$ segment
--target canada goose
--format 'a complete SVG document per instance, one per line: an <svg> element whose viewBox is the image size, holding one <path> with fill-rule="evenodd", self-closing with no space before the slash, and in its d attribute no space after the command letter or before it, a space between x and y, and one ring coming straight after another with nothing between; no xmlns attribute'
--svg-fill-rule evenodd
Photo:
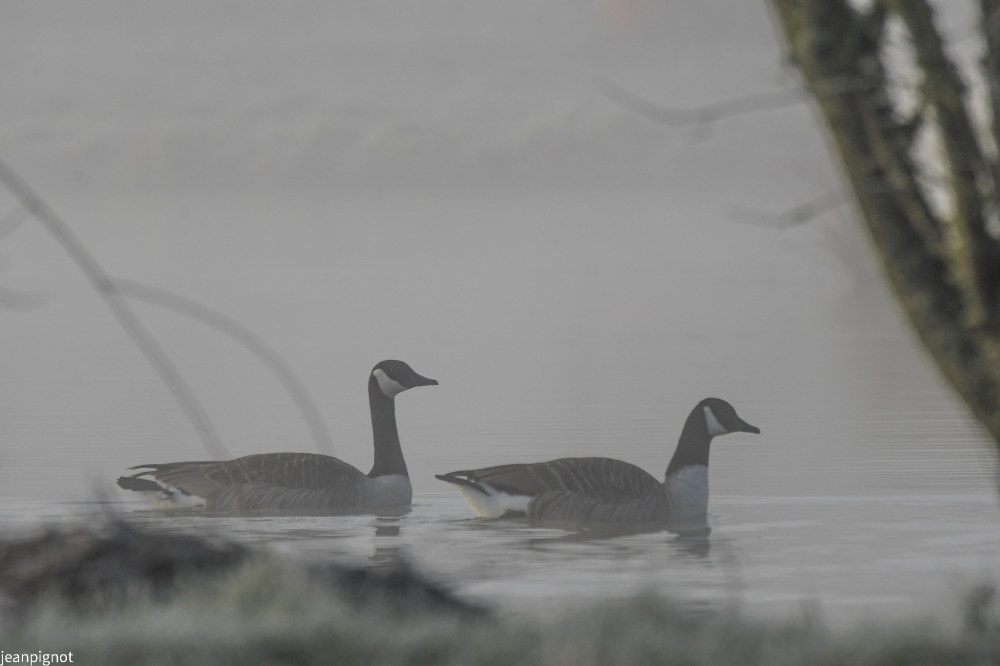
<svg viewBox="0 0 1000 666"><path fill-rule="evenodd" d="M736 432L760 433L759 429L743 421L728 402L715 398L707 398L698 403L688 417L662 483L639 467L626 462L602 457L566 458L536 463L503 465L473 470L458 471L436 476L440 480L454 484L479 517L524 516L533 522L564 521L595 523L666 523L705 516L708 503L708 467L710 444L713 437Z"/></svg>
<svg viewBox="0 0 1000 666"><path fill-rule="evenodd" d="M251 455L227 461L202 461L139 465L131 468L145 470L131 476L120 477L117 482L121 488L142 493L158 505L172 508L204 504L208 511L229 512L270 510L288 512L354 512L380 507L409 505L412 498L412 488L401 449L395 418L394 396L410 388L438 384L436 380L424 378L402 361L385 360L374 366L367 382L374 439L374 464L368 475L335 457L306 453L274 453Z"/></svg>

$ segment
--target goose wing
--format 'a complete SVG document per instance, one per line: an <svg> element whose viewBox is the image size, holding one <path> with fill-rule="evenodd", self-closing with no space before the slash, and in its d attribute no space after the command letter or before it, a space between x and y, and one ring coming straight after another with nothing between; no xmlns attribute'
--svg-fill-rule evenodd
<svg viewBox="0 0 1000 666"><path fill-rule="evenodd" d="M598 457L566 458L530 464L511 464L472 470L457 471L437 477L449 482L470 485L488 484L497 491L511 495L535 497L548 492L565 492L603 502L619 502L632 500L653 494L663 494L663 484L639 467L623 461Z"/></svg>
<svg viewBox="0 0 1000 666"><path fill-rule="evenodd" d="M338 497L359 497L368 477L356 468L336 458L319 454L299 453L270 453L246 456L228 461L201 461L140 465L132 469L144 469L136 477L149 476L159 482L208 501L210 508L229 509L268 508L297 508L293 507L273 507L272 504L287 501L294 497L304 498L330 495L329 502ZM241 498L249 504L240 504Z"/></svg>
<svg viewBox="0 0 1000 666"><path fill-rule="evenodd" d="M338 513L349 513L364 505L363 484L353 483L353 479L328 488L290 488L271 484L261 483L243 484L221 488L211 493L207 499L207 510L222 512L241 511L267 511L303 513L318 512L323 514Z"/></svg>
<svg viewBox="0 0 1000 666"><path fill-rule="evenodd" d="M641 524L666 523L669 519L669 500L664 492L650 493L644 496L625 500L608 501L565 490L545 491L535 496L527 505L525 513L528 520L534 522L556 522L622 524Z"/></svg>

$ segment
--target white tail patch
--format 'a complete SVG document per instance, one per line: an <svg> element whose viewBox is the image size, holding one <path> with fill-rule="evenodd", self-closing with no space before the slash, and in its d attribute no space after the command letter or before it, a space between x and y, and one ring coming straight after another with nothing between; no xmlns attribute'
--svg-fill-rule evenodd
<svg viewBox="0 0 1000 666"><path fill-rule="evenodd" d="M708 434L713 437L729 434L730 430L725 427L719 422L714 413L709 406L705 405L703 409L705 416Z"/></svg>
<svg viewBox="0 0 1000 666"><path fill-rule="evenodd" d="M524 513L528 504L532 498L526 495L513 495L497 490L488 484L480 482L479 485L484 491L462 484L455 484L460 492L477 516L487 518L498 518L510 512Z"/></svg>
<svg viewBox="0 0 1000 666"><path fill-rule="evenodd" d="M388 376L381 368L374 370L372 374L376 379L382 393L388 397L393 397L407 389L405 387Z"/></svg>
<svg viewBox="0 0 1000 666"><path fill-rule="evenodd" d="M204 507L206 503L204 498L188 494L173 486L165 484L160 484L161 491L139 491L142 495L159 509L174 510Z"/></svg>

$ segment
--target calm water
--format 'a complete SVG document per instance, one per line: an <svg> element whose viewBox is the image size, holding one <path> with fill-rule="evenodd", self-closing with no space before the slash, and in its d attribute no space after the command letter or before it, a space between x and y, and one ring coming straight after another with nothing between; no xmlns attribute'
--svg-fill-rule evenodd
<svg viewBox="0 0 1000 666"><path fill-rule="evenodd" d="M838 624L912 616L932 616L952 620L960 608L960 593L975 584L1000 578L1000 541L995 498L986 493L804 497L714 496L708 537L684 537L663 533L610 537L530 527L518 521L489 522L470 518L464 503L455 497L430 495L418 497L411 513L402 517L210 518L201 516L163 517L135 504L115 504L110 507L153 529L206 530L287 552L376 567L404 557L465 596L520 614L652 590L701 608L741 609L757 616L793 616L807 610ZM3 522L19 527L43 517L49 522L93 514L96 505L46 502L6 502Z"/></svg>
<svg viewBox="0 0 1000 666"><path fill-rule="evenodd" d="M774 409L784 420L758 413L760 402L739 407L746 418L764 429L761 437L735 435L715 440L712 463L711 536L681 537L667 533L614 536L530 527L521 522L475 520L459 496L445 488L418 491L411 513L400 517L271 517L249 518L164 515L137 502L109 502L108 507L154 529L206 530L288 552L376 566L404 557L464 595L518 614L565 606L579 600L594 600L653 590L698 606L741 609L760 616L787 616L809 611L838 624L906 616L956 617L963 591L980 582L1000 579L1000 520L989 452L983 438L904 339L858 339L839 347L841 380L813 390L827 400L837 397L838 410L817 406L807 414ZM15 529L92 514L103 504L10 499L4 502L0 522ZM562 436L562 443L541 442L556 452L573 445L597 454L613 424L562 422L537 425L539 431ZM453 451L435 450L431 467L450 470L445 458L466 462ZM673 432L663 435L663 448L647 457L666 463L673 441ZM413 468L425 469L427 457L408 447ZM536 452L496 456L497 460L542 459ZM626 459L642 459L641 450L612 452ZM408 419L403 397L399 406L401 423ZM616 419L637 418L625 408ZM846 410L843 391L855 397ZM646 464L655 475L663 472L653 463ZM776 389L761 387L765 397Z"/></svg>
<svg viewBox="0 0 1000 666"><path fill-rule="evenodd" d="M366 218L363 228L273 225L292 205L285 200L198 201L196 220L149 202L74 201L73 212L95 224L94 241L116 272L198 297L241 320L285 353L315 392L336 437L337 455L362 468L371 464L370 427L364 387L368 367L381 357L398 356L442 384L400 395L396 414L416 494L412 512L402 517L221 518L159 515L114 489L113 479L131 464L204 458L202 449L151 372L43 235L17 236L20 252L33 255L51 300L45 307L5 319L11 353L0 354L1 383L0 522L9 531L88 514L97 506L79 500L102 496L133 519L157 529L206 530L313 556L376 564L403 556L465 595L520 613L650 589L689 602L776 616L817 611L836 623L911 615L954 617L963 590L984 580L1000 580L1000 523L993 460L987 441L911 342L874 274L842 262L822 235L814 255L775 250L775 236L721 223L687 235L662 222L660 201L629 199L630 219L610 232L604 222L620 203L579 199L480 202L453 200L327 202L350 218ZM621 457L661 477L688 411L705 394L727 398L762 435L733 434L712 444L710 537L698 540L660 533L612 537L475 520L462 500L432 474L475 466L576 455ZM194 324L139 308L204 399L234 454L314 448L288 399L245 353ZM165 237L150 245L127 221L142 209ZM700 257L696 249L722 238L741 247ZM180 241L194 240L182 272L174 262ZM491 231L486 238L463 225L474 212ZM424 221L421 234L408 232L413 217ZM218 234L203 233L210 217Z"/></svg>

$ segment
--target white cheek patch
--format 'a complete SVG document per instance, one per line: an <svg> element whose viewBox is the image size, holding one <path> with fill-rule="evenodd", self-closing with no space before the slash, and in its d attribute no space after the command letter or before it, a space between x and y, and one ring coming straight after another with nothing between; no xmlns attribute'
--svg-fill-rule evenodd
<svg viewBox="0 0 1000 666"><path fill-rule="evenodd" d="M372 374L376 379L382 393L388 397L393 397L407 389L391 378L381 369L375 369Z"/></svg>
<svg viewBox="0 0 1000 666"><path fill-rule="evenodd" d="M731 432L720 423L709 406L704 406L703 409L705 416L708 434L713 437L727 434Z"/></svg>

